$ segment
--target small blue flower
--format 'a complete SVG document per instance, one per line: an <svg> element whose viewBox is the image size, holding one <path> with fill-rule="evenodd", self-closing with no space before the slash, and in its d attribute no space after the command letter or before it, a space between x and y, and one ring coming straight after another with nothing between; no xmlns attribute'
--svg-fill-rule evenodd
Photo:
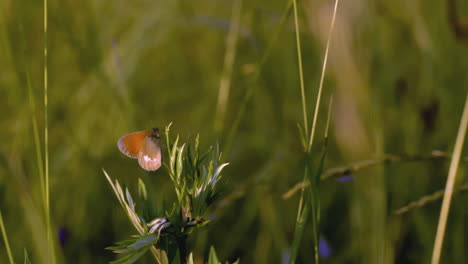
<svg viewBox="0 0 468 264"><path fill-rule="evenodd" d="M69 238L69 233L65 227L60 227L57 231L58 241L59 239L59 243L63 248L67 242Z"/></svg>
<svg viewBox="0 0 468 264"><path fill-rule="evenodd" d="M319 246L318 248L319 254L322 258L326 259L333 255L333 251L329 244L325 238L321 236L319 240Z"/></svg>
<svg viewBox="0 0 468 264"><path fill-rule="evenodd" d="M282 256L282 263L285 264L289 263L290 257L291 257L291 253L289 249L285 249L284 251L283 249Z"/></svg>
<svg viewBox="0 0 468 264"><path fill-rule="evenodd" d="M348 182L352 180L353 178L354 177L350 174L346 174L348 175L345 175L341 177L340 177L336 180L342 183Z"/></svg>

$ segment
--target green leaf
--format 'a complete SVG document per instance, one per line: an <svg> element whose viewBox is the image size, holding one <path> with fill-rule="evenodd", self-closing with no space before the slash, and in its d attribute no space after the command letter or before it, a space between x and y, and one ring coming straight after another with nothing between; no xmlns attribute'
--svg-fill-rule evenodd
<svg viewBox="0 0 468 264"><path fill-rule="evenodd" d="M201 165L203 161L212 150L212 146L210 146L208 150L203 154L200 156L196 164L197 169L200 165Z"/></svg>
<svg viewBox="0 0 468 264"><path fill-rule="evenodd" d="M304 128L303 130L300 124L297 124L297 125L299 132L301 143L302 146L305 151L307 147L307 141L304 134Z"/></svg>
<svg viewBox="0 0 468 264"><path fill-rule="evenodd" d="M131 211L135 211L135 204L131 195L127 187L125 192L127 203L130 207L133 210Z"/></svg>
<svg viewBox="0 0 468 264"><path fill-rule="evenodd" d="M212 247L211 245L209 254L208 263L206 264L220 264L220 263L217 256L216 252L213 246Z"/></svg>
<svg viewBox="0 0 468 264"><path fill-rule="evenodd" d="M138 193L139 197L143 199L143 200L147 200L147 189L145 184L141 178L138 178Z"/></svg>
<svg viewBox="0 0 468 264"><path fill-rule="evenodd" d="M24 264L31 264L31 262L29 258L29 255L25 247L24 249Z"/></svg>
<svg viewBox="0 0 468 264"><path fill-rule="evenodd" d="M175 167L174 165L176 161L177 149L179 148L177 148L179 137L180 136L177 136L175 141L172 146L172 149L170 153L170 167L173 173L175 174L175 170L174 172Z"/></svg>
<svg viewBox="0 0 468 264"><path fill-rule="evenodd" d="M305 228L307 221L309 213L310 205L310 201L308 198L305 205L301 208L303 208L298 219L297 218L294 234L294 238L291 250L291 256L289 262L290 264L294 264L296 261L297 256L299 249L305 230Z"/></svg>
<svg viewBox="0 0 468 264"><path fill-rule="evenodd" d="M170 145L170 128L172 124L172 122L168 124L165 129L166 140L167 148L168 152L169 152L171 148Z"/></svg>
<svg viewBox="0 0 468 264"><path fill-rule="evenodd" d="M148 247L156 243L159 237L156 235L151 235L149 236L143 237L138 240L134 243L129 246L128 248L134 250L138 250L143 248Z"/></svg>
<svg viewBox="0 0 468 264"><path fill-rule="evenodd" d="M118 260L110 263L116 264L125 263L133 263L139 259L144 253L148 251L153 244L157 243L158 237L157 235L150 235L146 236L134 236L134 238L128 240L117 242L117 246L109 247L105 249L111 250L116 253L123 254L127 254L126 256Z"/></svg>
<svg viewBox="0 0 468 264"><path fill-rule="evenodd" d="M210 180L210 184L214 186L217 182L221 178L220 175L224 167L225 167L230 164L229 163L226 163L222 164L218 167L217 167L215 172L213 176Z"/></svg>
<svg viewBox="0 0 468 264"><path fill-rule="evenodd" d="M109 263L114 264L131 264L137 261L148 249L148 248L144 250L140 250L126 256L118 260Z"/></svg>
<svg viewBox="0 0 468 264"><path fill-rule="evenodd" d="M188 259L187 260L187 264L194 264L193 255L192 251L189 255Z"/></svg>
<svg viewBox="0 0 468 264"><path fill-rule="evenodd" d="M113 250L116 253L128 253L153 245L158 240L158 236L156 235L150 235L146 236L136 236L136 238L122 241L116 243L117 246L109 247L105 249Z"/></svg>

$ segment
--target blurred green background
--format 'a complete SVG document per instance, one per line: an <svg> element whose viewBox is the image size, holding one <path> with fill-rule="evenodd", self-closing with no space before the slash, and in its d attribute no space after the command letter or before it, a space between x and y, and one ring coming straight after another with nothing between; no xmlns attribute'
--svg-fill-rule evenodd
<svg viewBox="0 0 468 264"><path fill-rule="evenodd" d="M216 247L220 259L233 261L240 256L242 263L280 263L287 260L293 237L299 194L283 200L282 195L302 179L304 162L297 124L303 124L294 21L286 1L199 0L159 1L48 0L48 107L51 217L54 232L67 237L65 243L57 246L60 263L106 263L117 257L104 248L135 233L104 177L101 168L136 192L138 177L145 181L155 205L174 199L173 189L165 169L149 174L117 150L116 141L125 133L173 124L171 131L186 140L199 134L203 147L220 143L225 162L230 162L224 173L224 198L211 209L213 221L188 241L197 262L201 264L212 244ZM468 85L468 33L463 20L468 21L468 1L372 1L340 1L333 36L313 152L318 155L322 145L329 97L334 96L326 169L381 156L385 153L428 156L433 150L452 151ZM21 262L24 247L30 252L33 263L40 263L47 248L33 125L37 119L42 152L44 145L44 67L43 1L1 0L0 5L0 155L0 204L15 259ZM321 236L331 249L330 256L323 256L323 263L429 263L441 202L433 203L401 216L393 215L394 210L444 187L448 168L447 161L399 162L360 170L348 181L326 180L321 186ZM299 20L309 125L313 112L334 1L307 0L299 2ZM455 195L449 218L442 263L465 263L467 258L466 195ZM301 246L298 263L312 263L313 246L310 223ZM461 165L457 184L463 184L465 161ZM4 247L0 251L0 263L8 263ZM139 263L152 263L149 257Z"/></svg>

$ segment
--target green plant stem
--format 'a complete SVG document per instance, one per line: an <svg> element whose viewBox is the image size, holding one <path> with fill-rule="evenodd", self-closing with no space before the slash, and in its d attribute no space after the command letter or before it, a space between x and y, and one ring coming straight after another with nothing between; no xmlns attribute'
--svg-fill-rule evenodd
<svg viewBox="0 0 468 264"><path fill-rule="evenodd" d="M444 194L445 193L443 189L430 194L426 195L415 201L413 201L402 207L394 211L394 214L399 215L405 214L406 213L414 209L423 207L424 206L429 203L434 202L443 198ZM468 190L468 183L465 183L460 186L455 188L453 192L454 193L458 193L467 192Z"/></svg>
<svg viewBox="0 0 468 264"><path fill-rule="evenodd" d="M39 173L40 182L42 198L42 201L45 205L45 185L44 181L45 177L44 172L44 166L43 162L41 149L39 132L37 120L35 114L36 109L34 96L31 83L29 69L26 73L26 77L28 89L28 94L30 103L31 113L31 119L32 119L34 139L36 151L37 164Z"/></svg>
<svg viewBox="0 0 468 264"><path fill-rule="evenodd" d="M309 139L308 151L310 151L312 147L314 137L316 128L316 124L318 117L318 113L321 100L321 98L323 87L324 79L326 71L327 64L330 44L333 31L336 18L337 9L339 0L336 0L335 2L333 14L329 30L328 35L325 53L323 63L320 80L319 87L319 89L317 97L317 101L315 107L313 121L312 125L311 132Z"/></svg>
<svg viewBox="0 0 468 264"><path fill-rule="evenodd" d="M307 109L305 96L304 79L302 68L302 60L301 43L301 39L299 33L299 21L297 13L297 4L296 0L293 0L294 22L295 29L296 33L296 42L297 56L299 71L299 76L301 92L302 108L302 113L304 121L304 136L309 134L308 130L309 126L307 123ZM299 205L297 211L296 222L296 226L299 225L300 219L303 214L304 206L304 187L301 190L301 195L299 199ZM305 183L307 179L308 167L306 166L303 177L302 178L302 182ZM296 254L292 254L291 259L289 263L294 263L297 253ZM299 247L301 238L297 243L297 247ZM293 249L297 252L298 248Z"/></svg>
<svg viewBox="0 0 468 264"><path fill-rule="evenodd" d="M328 53L335 20L338 3L338 0L336 0L332 19L330 27L324 59L322 66L322 70L318 94L316 100L313 122L309 138L307 138L308 134L307 109L306 103L301 53L302 55L301 49L299 32L299 25L297 11L297 4L296 0L293 0L294 17L296 36L296 40L298 59L299 74L300 78L301 96L303 110L304 128L305 141L309 142L308 146L304 146L307 157L309 159L315 134L316 123L318 116L319 107L320 105L324 79L328 57ZM318 244L319 220L319 192L318 188L315 184L310 187L310 195L311 203L314 244L314 259L316 264L319 264ZM299 221L303 211L308 209L303 208L304 202L304 192L306 183L311 184L307 180L307 168L309 165L306 165L306 169L302 181L302 185L296 222L296 226L299 225ZM296 257L293 253L289 263L294 263ZM328 131L329 118L327 123L326 134ZM299 247L300 241L294 241ZM321 180L317 178L317 183ZM297 251L297 247L292 250ZM318 174L316 177L320 177Z"/></svg>
<svg viewBox="0 0 468 264"><path fill-rule="evenodd" d="M322 181L337 178L348 175L355 175L355 173L363 169L379 165L395 163L412 162L432 161L443 160L448 160L451 156L441 151L434 151L428 155L417 155L395 154L385 154L381 157L373 159L359 161L351 164L340 167L336 167L328 169L322 174L320 178ZM296 193L301 190L302 186L307 187L311 185L307 182L304 185L303 181L296 184L283 194L283 199L288 199ZM468 155L462 158L464 162L468 162Z"/></svg>
<svg viewBox="0 0 468 264"><path fill-rule="evenodd" d="M48 67L47 69L48 61L48 51L47 47L48 25L48 4L47 0L44 0L44 65L44 128L44 135L45 157L45 209L47 236L48 246L49 244L48 253L48 257L50 262L54 264L56 263L54 251L54 248L51 230L50 209L50 201L49 178L49 170L48 135Z"/></svg>
<svg viewBox="0 0 468 264"><path fill-rule="evenodd" d="M54 251L54 248L51 230L50 209L50 201L49 178L49 170L48 135L48 67L47 69L48 61L48 51L47 46L48 38L47 40L48 32L48 4L47 0L44 0L43 4L44 6L44 126L44 135L45 157L45 209L47 237L48 245L49 245L48 252L48 256L49 260L52 264L56 263Z"/></svg>
<svg viewBox="0 0 468 264"><path fill-rule="evenodd" d="M4 224L3 220L3 216L1 210L0 211L0 226L4 242L8 257L10 264L14 264L15 263L12 255L10 247L8 238Z"/></svg>
<svg viewBox="0 0 468 264"><path fill-rule="evenodd" d="M468 93L467 95L463 113L461 119L454 150L450 166L441 209L440 214L434 245L433 253L431 263L434 264L438 264L440 260L441 253L448 215L451 203L451 199L453 194L453 190L457 171L466 134L468 125Z"/></svg>
<svg viewBox="0 0 468 264"><path fill-rule="evenodd" d="M306 136L308 133L308 125L307 110L305 94L304 81L303 72L302 57L301 46L298 17L297 6L297 1L293 0L294 21L295 25L296 44L297 50L298 64L300 83L301 95L304 124L304 130Z"/></svg>
<svg viewBox="0 0 468 264"><path fill-rule="evenodd" d="M313 229L314 253L314 258L315 262L314 263L318 264L319 262L319 256L318 245L319 243L318 239L319 229L319 221L318 217L319 211L319 199L318 188L313 188L313 190L311 190L311 198L310 196L311 202L312 222Z"/></svg>
<svg viewBox="0 0 468 264"><path fill-rule="evenodd" d="M187 250L186 246L187 236L177 237L177 242L179 250L179 254L180 262L182 264L186 264L187 262Z"/></svg>
<svg viewBox="0 0 468 264"><path fill-rule="evenodd" d="M304 130L304 134L307 138L308 132L308 122L304 83L302 61L302 56L300 40L300 34L298 18L297 5L297 1L293 0L294 22L295 25L296 45L298 61L298 66L300 82L301 97L303 114ZM304 214L304 210L309 210L309 208L303 206L306 202L304 198L304 192L305 188L301 188L301 191L296 219L296 230L294 236L293 249L289 263L295 263L304 231L307 220L308 213ZM302 181L303 185L307 182L308 166L306 165ZM314 230L314 253L315 251L315 236L315 227ZM310 209L314 210L313 204ZM313 217L315 217L315 212L313 212ZM313 188L310 192L314 192ZM315 218L313 222L315 225ZM313 199L310 196L309 199ZM308 149L306 152L309 153Z"/></svg>
<svg viewBox="0 0 468 264"><path fill-rule="evenodd" d="M303 188L301 194L299 201L298 211L296 219L296 223L293 242L291 252L291 256L289 260L289 264L291 264L295 263L298 253L300 244L302 240L302 238L304 234L305 225L308 219L309 211L310 213L309 206L304 206L305 202L307 205L309 201L304 199L303 190ZM307 176L309 167L307 166L306 165L304 172L304 178L308 177Z"/></svg>
<svg viewBox="0 0 468 264"><path fill-rule="evenodd" d="M165 263L167 263L163 261L166 259L162 256L161 255L160 251L158 251L158 250L154 245L150 247L150 250L155 258L158 264Z"/></svg>

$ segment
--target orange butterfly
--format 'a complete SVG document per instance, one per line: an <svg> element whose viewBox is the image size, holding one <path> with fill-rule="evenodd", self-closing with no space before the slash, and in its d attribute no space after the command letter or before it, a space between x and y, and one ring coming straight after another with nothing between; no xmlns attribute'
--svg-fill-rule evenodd
<svg viewBox="0 0 468 264"><path fill-rule="evenodd" d="M152 128L154 129L149 130L134 132L126 135L120 138L117 143L118 148L121 152L129 157L138 159L139 165L144 169L148 171L154 171L160 168L162 164L162 158L160 137L157 128Z"/></svg>

